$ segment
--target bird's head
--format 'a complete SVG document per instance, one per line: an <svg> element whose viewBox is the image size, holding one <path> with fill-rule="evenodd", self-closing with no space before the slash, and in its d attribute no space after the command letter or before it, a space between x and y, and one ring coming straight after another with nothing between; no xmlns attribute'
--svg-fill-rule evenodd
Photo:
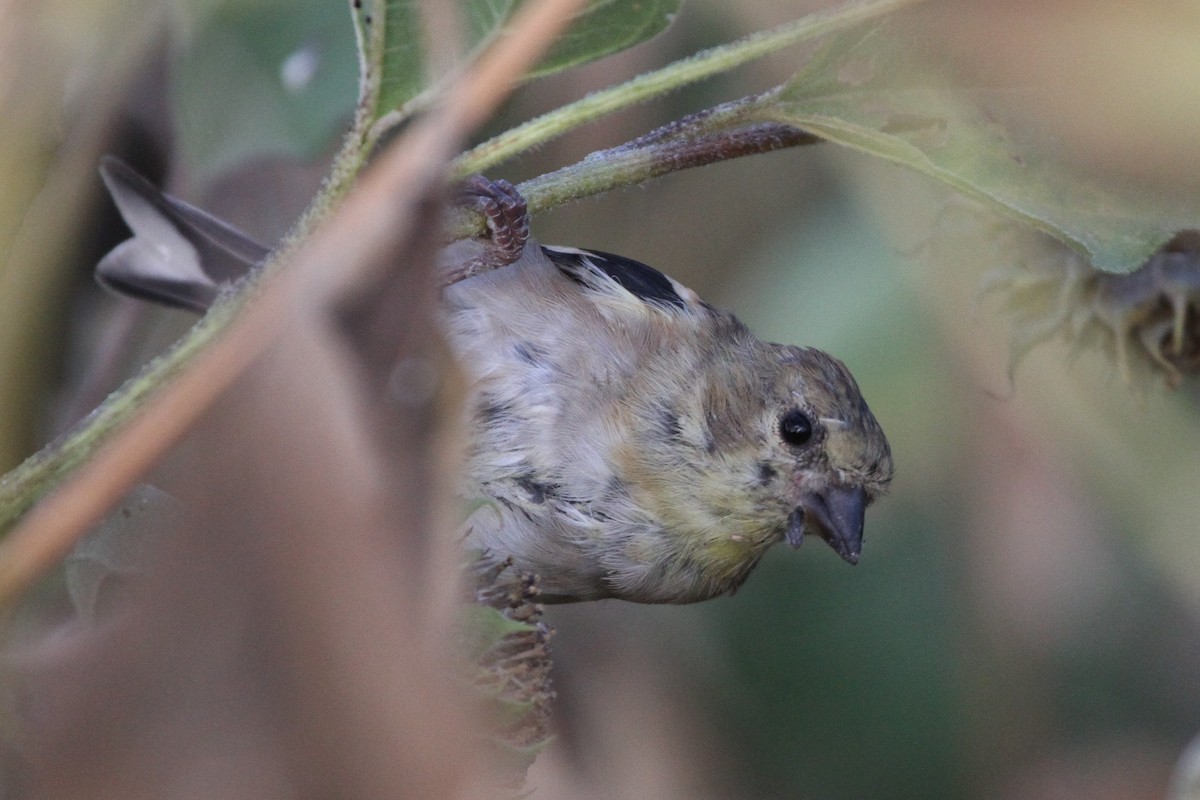
<svg viewBox="0 0 1200 800"><path fill-rule="evenodd" d="M775 488L789 503L785 538L791 546L798 547L807 531L825 540L843 559L854 564L861 554L865 508L887 489L893 475L893 462L887 438L866 403L853 376L842 362L817 349L768 345L780 361L775 383L766 394L774 400L761 422L770 433L762 470L770 466L777 474Z"/></svg>
<svg viewBox="0 0 1200 800"><path fill-rule="evenodd" d="M846 562L857 563L862 549L865 509L887 489L894 471L889 443L845 364L820 350L751 341L742 341L739 353L726 359L731 368L711 373L711 380L697 394L702 405L693 415L709 444L701 454L693 509L704 509L710 553L732 565L740 550L760 554L764 546L781 538L798 548L807 532L825 540Z"/></svg>

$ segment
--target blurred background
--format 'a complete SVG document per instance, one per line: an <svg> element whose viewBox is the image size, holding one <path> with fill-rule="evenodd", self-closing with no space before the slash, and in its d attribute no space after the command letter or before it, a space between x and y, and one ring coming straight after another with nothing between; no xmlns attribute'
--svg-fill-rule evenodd
<svg viewBox="0 0 1200 800"><path fill-rule="evenodd" d="M960 202L931 180L856 153L823 145L715 165L556 210L534 222L539 240L618 252L657 266L743 319L763 338L826 348L849 364L891 441L898 471L891 493L868 512L865 557L853 570L820 544L773 550L737 595L690 607L642 607L613 601L550 609L558 696L556 735L529 775L535 797L984 799L1165 798L1173 766L1200 726L1200 397L1194 377L1176 391L1127 388L1107 357L1054 342L1035 349L1009 377L1009 328L976 290L1004 255L944 222ZM7 469L96 405L123 377L185 330L191 318L111 298L92 285L91 268L125 234L94 169L101 153L116 153L176 194L273 243L314 193L352 109L356 78L351 25L342 2L191 0L148 5L118 0L53 0L36 8L0 2L0 175L0 458ZM1194 142L1200 140L1200 70L1185 70L1200 49L1200 15L1188 3L977 2L928 9L931 58L965 74L1068 85L1070 101L1028 110L1028 118L1099 173L1186 193L1200 185ZM668 33L625 53L536 84L510 102L493 131L707 46L793 18L821 4L772 0L743 4L690 0ZM497 170L493 176L523 180L629 139L683 114L776 85L797 69L804 51L791 51L612 117Z"/></svg>

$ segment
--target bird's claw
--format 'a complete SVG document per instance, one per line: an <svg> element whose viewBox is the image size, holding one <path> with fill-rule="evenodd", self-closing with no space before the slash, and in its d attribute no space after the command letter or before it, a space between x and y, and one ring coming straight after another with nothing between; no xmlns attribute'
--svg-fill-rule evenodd
<svg viewBox="0 0 1200 800"><path fill-rule="evenodd" d="M529 220L527 202L512 184L503 179L491 180L481 175L474 175L465 181L460 195L462 204L477 208L485 217L491 244L491 255L497 266L513 263L520 257L529 238Z"/></svg>

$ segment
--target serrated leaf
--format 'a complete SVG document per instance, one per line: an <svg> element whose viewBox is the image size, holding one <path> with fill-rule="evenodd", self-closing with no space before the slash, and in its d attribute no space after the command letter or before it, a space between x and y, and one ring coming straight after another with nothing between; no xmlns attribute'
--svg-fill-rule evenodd
<svg viewBox="0 0 1200 800"><path fill-rule="evenodd" d="M364 0L353 4L354 18L358 30L366 87L377 81L377 90L372 113L376 119L401 107L429 87L417 12L412 0ZM615 53L650 38L665 29L678 11L681 0L594 0L575 18L570 27L528 77L541 77ZM524 0L456 0L465 23L467 41L464 50L469 53L477 53L499 35L522 5Z"/></svg>
<svg viewBox="0 0 1200 800"><path fill-rule="evenodd" d="M223 0L188 6L192 16L180 20L190 34L172 69L172 100L179 150L186 170L198 183L220 174L239 162L261 156L311 157L326 149L347 122L354 107L356 62L353 35L342 5L324 0L260 0L250 3Z"/></svg>
<svg viewBox="0 0 1200 800"><path fill-rule="evenodd" d="M1015 95L1034 90L956 85L949 76L934 74L921 59L920 39L890 22L829 37L816 55L784 87L770 116L833 141L916 169L995 209L1052 234L1082 253L1100 270L1129 271L1139 266L1178 230L1200 225L1200 201L1169 202L1134 187L1098 183L1060 153L1052 140L1005 119Z"/></svg>

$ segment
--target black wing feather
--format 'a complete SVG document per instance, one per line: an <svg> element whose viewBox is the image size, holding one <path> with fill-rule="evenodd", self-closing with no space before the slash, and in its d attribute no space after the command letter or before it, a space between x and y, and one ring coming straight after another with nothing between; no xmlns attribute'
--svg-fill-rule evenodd
<svg viewBox="0 0 1200 800"><path fill-rule="evenodd" d="M580 251L543 247L543 252L566 276L586 286L588 282L579 272L587 269L589 265L620 285L636 297L649 304L687 309L687 302L678 293L672 281L661 272L643 263L607 252L590 250Z"/></svg>

